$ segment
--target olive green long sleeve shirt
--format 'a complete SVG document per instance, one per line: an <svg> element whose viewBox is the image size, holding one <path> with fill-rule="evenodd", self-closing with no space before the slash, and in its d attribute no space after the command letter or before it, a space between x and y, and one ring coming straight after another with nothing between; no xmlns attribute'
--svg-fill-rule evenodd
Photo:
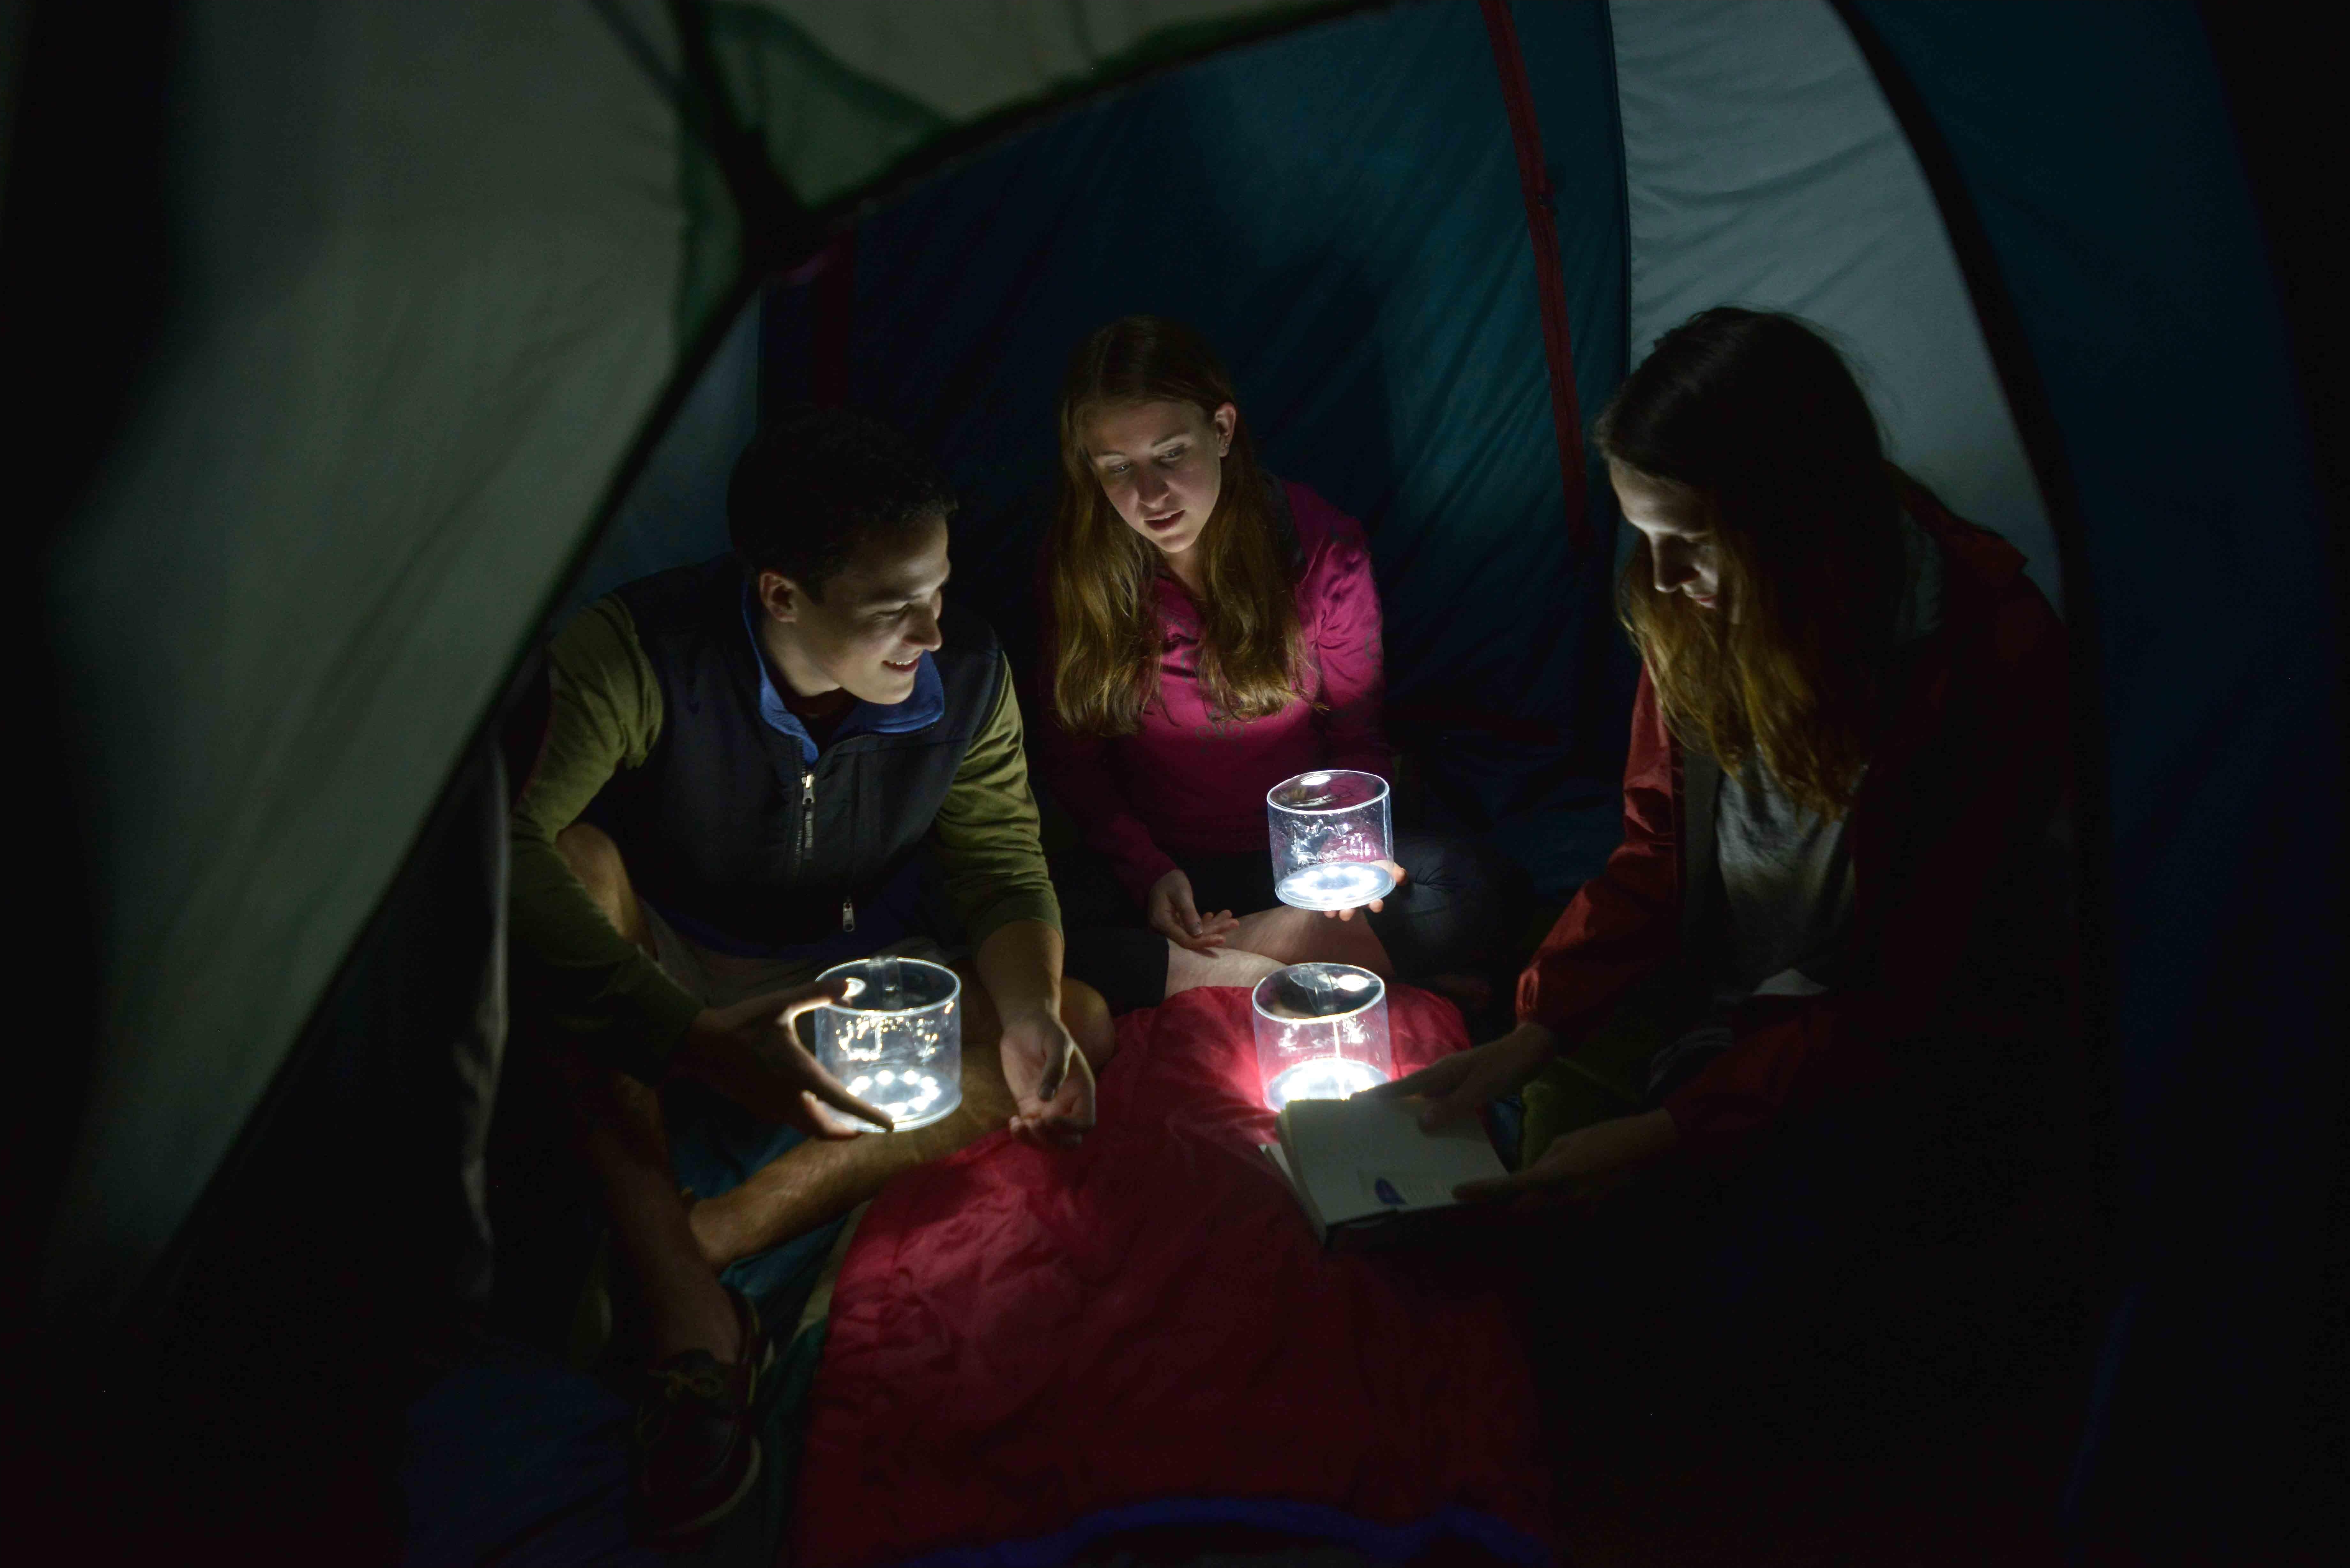
<svg viewBox="0 0 2350 1568"><path fill-rule="evenodd" d="M647 1081L656 1080L702 1003L612 926L556 847L556 836L577 821L617 772L646 763L666 722L660 686L625 606L609 597L587 607L549 646L550 716L540 758L512 814L512 934L560 1030L587 1041L602 1055ZM1031 919L1059 929L1058 906L1047 874L1022 743L1021 719L1008 667L998 682L994 707L976 731L929 832L949 905L974 945L1011 921Z"/></svg>

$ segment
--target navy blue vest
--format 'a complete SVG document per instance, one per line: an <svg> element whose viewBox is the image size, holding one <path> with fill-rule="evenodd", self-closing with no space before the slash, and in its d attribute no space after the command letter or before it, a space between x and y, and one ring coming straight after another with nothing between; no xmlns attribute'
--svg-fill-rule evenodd
<svg viewBox="0 0 2350 1568"><path fill-rule="evenodd" d="M697 939L740 951L773 951L824 942L855 928L857 909L904 901L922 845L976 732L993 711L1004 675L998 642L983 620L949 609L940 619L943 646L929 656L943 687L944 712L923 727L901 733L840 732L808 767L799 740L761 718L761 665L743 619L743 576L732 556L642 578L618 590L658 682L664 710L661 731L644 766L618 771L587 813L616 840L638 893Z"/></svg>

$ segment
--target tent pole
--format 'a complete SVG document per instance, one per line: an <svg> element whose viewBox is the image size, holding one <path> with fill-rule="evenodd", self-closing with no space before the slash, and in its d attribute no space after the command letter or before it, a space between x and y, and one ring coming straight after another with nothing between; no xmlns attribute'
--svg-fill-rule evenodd
<svg viewBox="0 0 2350 1568"><path fill-rule="evenodd" d="M1562 261L1557 239L1554 201L1530 85L1508 0L1481 0L1481 9L1492 49L1517 161L1535 273L1555 430L1570 544L1579 555L1591 545L1581 421L1575 382Z"/></svg>

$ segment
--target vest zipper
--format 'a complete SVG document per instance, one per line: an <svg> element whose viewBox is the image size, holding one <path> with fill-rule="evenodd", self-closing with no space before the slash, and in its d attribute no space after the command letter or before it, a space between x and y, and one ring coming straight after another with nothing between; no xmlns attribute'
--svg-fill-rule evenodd
<svg viewBox="0 0 2350 1568"><path fill-rule="evenodd" d="M813 770L803 769L802 822L798 846L803 857L813 850L814 844L815 784L816 776ZM857 928L853 897L845 896L841 904L841 928L844 932L854 932Z"/></svg>
<svg viewBox="0 0 2350 1568"><path fill-rule="evenodd" d="M815 776L813 770L803 769L802 819L799 848L804 857L814 847Z"/></svg>

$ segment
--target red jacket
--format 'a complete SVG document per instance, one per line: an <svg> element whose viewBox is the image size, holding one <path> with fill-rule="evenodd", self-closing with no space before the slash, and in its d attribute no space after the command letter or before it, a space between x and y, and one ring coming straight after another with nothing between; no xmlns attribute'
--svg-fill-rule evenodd
<svg viewBox="0 0 2350 1568"><path fill-rule="evenodd" d="M1923 490L1904 483L1903 504L1944 549L1941 621L1916 659L1852 809L1848 832L1856 896L1850 935L1857 978L1846 988L1811 998L1754 998L1732 1012L1732 1047L1664 1103L1683 1141L1698 1155L1726 1155L1788 1110L1887 1081L1930 1039L1956 1050L1989 1053L2046 1020L2048 989L2006 983L2020 968L2066 977L2070 961L2060 951L2048 965L2016 949L2015 931L2047 923L2046 884L2032 877L2069 781L2064 634L2061 621L2024 575L2022 556L1999 537L1958 520ZM1688 769L1644 671L1636 699L1625 780L1623 843L1563 913L1519 981L1517 1013L1573 1039L1603 1020L1633 984L1682 956L1689 836Z"/></svg>

